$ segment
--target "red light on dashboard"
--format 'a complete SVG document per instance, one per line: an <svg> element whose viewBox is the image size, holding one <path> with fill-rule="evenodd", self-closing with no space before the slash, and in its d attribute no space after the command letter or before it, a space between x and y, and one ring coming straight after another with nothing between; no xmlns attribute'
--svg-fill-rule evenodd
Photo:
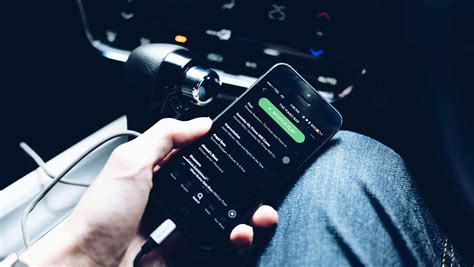
<svg viewBox="0 0 474 267"><path fill-rule="evenodd" d="M316 15L318 18L324 17L322 18L325 18L327 20L331 20L331 16L326 12L321 12Z"/></svg>

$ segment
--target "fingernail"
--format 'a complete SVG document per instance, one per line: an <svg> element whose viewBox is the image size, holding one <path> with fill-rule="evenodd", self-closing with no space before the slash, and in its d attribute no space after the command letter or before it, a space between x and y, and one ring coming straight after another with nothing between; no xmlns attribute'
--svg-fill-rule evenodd
<svg viewBox="0 0 474 267"><path fill-rule="evenodd" d="M192 120L195 121L195 122L201 124L199 123L206 124L212 124L212 119L209 117L199 117Z"/></svg>
<svg viewBox="0 0 474 267"><path fill-rule="evenodd" d="M191 120L211 120L212 122L212 119L211 118L207 116L208 117L198 117Z"/></svg>

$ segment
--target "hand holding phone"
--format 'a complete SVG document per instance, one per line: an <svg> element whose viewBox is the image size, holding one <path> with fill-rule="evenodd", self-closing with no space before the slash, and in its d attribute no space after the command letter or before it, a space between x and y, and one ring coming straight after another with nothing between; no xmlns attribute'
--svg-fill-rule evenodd
<svg viewBox="0 0 474 267"><path fill-rule="evenodd" d="M163 166L154 176L150 205L154 207L161 207L187 237L202 248L212 248L227 240L231 230L250 216L262 202L266 198L291 176L327 141L338 131L342 123L342 119L339 113L317 93L315 89L287 64L278 64L273 67L231 105L216 118L210 131L196 142L180 151Z"/></svg>

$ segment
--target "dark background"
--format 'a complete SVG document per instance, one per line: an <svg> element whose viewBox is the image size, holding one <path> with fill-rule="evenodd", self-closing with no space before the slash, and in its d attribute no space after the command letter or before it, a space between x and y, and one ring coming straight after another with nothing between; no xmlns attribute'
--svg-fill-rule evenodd
<svg viewBox="0 0 474 267"><path fill-rule="evenodd" d="M1 151L3 160L0 182L1 189L35 168L34 164L17 145L24 140L46 160L51 158L124 113L122 108L124 103L123 92L121 85L121 64L102 58L96 50L87 41L82 27L75 1L29 1L25 3L11 0L2 10L8 14L2 18L2 77L1 118L2 126Z"/></svg>
<svg viewBox="0 0 474 267"><path fill-rule="evenodd" d="M51 158L124 113L129 105L126 100L128 91L123 84L122 75L122 64L102 57L87 41L75 1L39 2L32 1L25 3L7 3L8 16L3 17L3 59L3 89L1 119L4 128L1 144L3 157L9 160L4 161L0 182L0 188L4 188L36 167L18 146L18 142L25 141L46 160ZM344 129L349 129L371 136L392 147L397 147L398 139L391 133L393 125L389 116L396 97L403 95L402 89L392 90L383 82L387 69L378 67L380 60L391 61L391 56L386 56L387 44L394 45L393 40L399 39L401 25L397 19L400 10L392 5L373 7L382 10L373 18L384 25L384 32L377 28L365 30L373 33L378 42L367 42L372 55L365 60L368 71L367 77L349 98L335 105L344 116Z"/></svg>

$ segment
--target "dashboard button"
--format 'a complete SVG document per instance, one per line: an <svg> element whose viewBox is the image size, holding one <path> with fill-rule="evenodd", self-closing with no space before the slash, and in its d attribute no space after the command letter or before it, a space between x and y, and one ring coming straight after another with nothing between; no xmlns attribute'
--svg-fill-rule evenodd
<svg viewBox="0 0 474 267"><path fill-rule="evenodd" d="M234 10L234 9L236 5L237 0L222 0L220 4L220 9L223 11L229 11Z"/></svg>
<svg viewBox="0 0 474 267"><path fill-rule="evenodd" d="M117 37L117 32L112 30L107 30L105 34L106 36L106 40L110 43L114 43L116 41Z"/></svg>
<svg viewBox="0 0 474 267"><path fill-rule="evenodd" d="M287 17L286 11L287 13L287 6L285 5L277 4L273 3L271 6L270 10L268 12L268 18L271 20L281 21L285 21Z"/></svg>

